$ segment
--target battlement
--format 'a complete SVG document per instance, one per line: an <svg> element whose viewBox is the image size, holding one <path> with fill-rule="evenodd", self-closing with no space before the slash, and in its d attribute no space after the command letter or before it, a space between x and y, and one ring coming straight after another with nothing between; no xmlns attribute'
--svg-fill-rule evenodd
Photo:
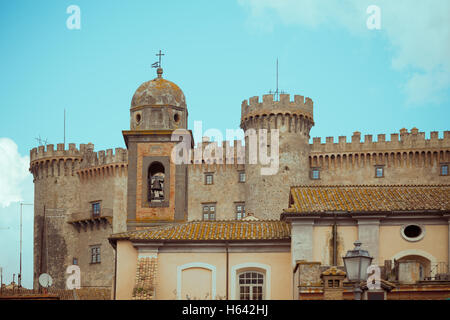
<svg viewBox="0 0 450 320"><path fill-rule="evenodd" d="M57 149L55 150L53 144L49 144L45 146L41 146L34 148L30 150L30 162L32 162L49 158L61 158L65 157L74 158L82 157L85 149L87 148L85 144L80 145L80 149L77 149L75 144L71 143L68 145L68 149L65 149L65 144L57 144Z"/></svg>
<svg viewBox="0 0 450 320"><path fill-rule="evenodd" d="M355 131L350 140L345 136L340 136L336 144L333 137L326 137L326 143L321 143L321 137L314 137L311 146L311 153L334 153L347 152L387 150L423 149L424 148L450 148L450 131L444 131L444 135L443 139L439 139L437 130L430 133L430 139L425 139L425 133L420 131L416 128L411 129L411 132L404 128L398 133L392 133L390 136L390 141L386 141L386 134L377 134L377 142L373 142L373 135L365 135L363 143L361 140L361 132Z"/></svg>
<svg viewBox="0 0 450 320"><path fill-rule="evenodd" d="M30 163L46 160L59 159L77 159L81 161L83 167L90 166L97 166L115 163L128 162L128 150L121 148L115 148L115 153L110 149L94 152L94 144L91 143L87 144L80 144L79 149L76 148L76 144L70 143L67 150L64 144L57 144L57 148L55 151L53 143L46 146L40 146L31 150L30 151Z"/></svg>
<svg viewBox="0 0 450 320"><path fill-rule="evenodd" d="M195 165L210 165L214 164L229 165L236 165L245 163L245 147L241 140L234 140L232 147L230 141L222 141L222 144L220 145L216 142L210 141L208 137L203 137L201 143L197 143L191 151L191 163Z"/></svg>
<svg viewBox="0 0 450 320"><path fill-rule="evenodd" d="M260 115L264 114L268 115L281 113L282 114L288 113L295 114L302 114L308 117L312 120L313 118L313 102L310 98L299 95L294 95L294 99L292 102L290 94L280 94L279 102L274 100L274 95L270 94L262 95L262 101L261 103L258 96L251 97L249 100L243 100L241 107L241 120L244 121L245 119L255 115Z"/></svg>

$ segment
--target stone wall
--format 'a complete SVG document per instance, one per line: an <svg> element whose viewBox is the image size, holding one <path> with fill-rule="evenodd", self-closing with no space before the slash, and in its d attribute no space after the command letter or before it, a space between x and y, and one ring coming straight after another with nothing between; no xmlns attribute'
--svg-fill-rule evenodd
<svg viewBox="0 0 450 320"><path fill-rule="evenodd" d="M188 205L189 211L188 220L202 220L202 204L209 203L216 203L216 220L225 220L236 219L236 209L235 207L237 203L245 203L245 183L239 183L239 172L245 171L244 166L240 165L192 165L188 167ZM213 185L205 185L205 173L213 173Z"/></svg>
<svg viewBox="0 0 450 320"><path fill-rule="evenodd" d="M445 131L442 139L438 139L438 132L431 132L430 139L425 139L425 133L413 128L410 133L405 129L401 129L400 134L391 134L391 141L386 141L385 134L379 134L377 143L372 141L372 135L366 135L364 141L361 143L361 134L356 131L351 138L351 142L347 142L347 138L343 136L339 137L339 142L334 144L333 137L326 137L326 143L322 144L320 138L314 138L309 159L309 167L320 169L320 180L308 180L309 184L327 185L390 184L445 184L450 183L450 176L440 176L440 164L450 162L450 131ZM376 166L382 166L384 170L384 176L380 178L375 177L375 170Z"/></svg>

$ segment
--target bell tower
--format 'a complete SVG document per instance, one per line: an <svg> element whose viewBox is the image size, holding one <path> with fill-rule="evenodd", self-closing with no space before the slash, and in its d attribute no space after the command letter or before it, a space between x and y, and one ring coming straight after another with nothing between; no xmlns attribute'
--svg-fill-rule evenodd
<svg viewBox="0 0 450 320"><path fill-rule="evenodd" d="M172 135L175 130L184 129L184 138L188 137L192 141L192 133L186 129L188 112L183 92L176 84L163 78L163 70L159 64L157 70L157 77L142 84L136 91L131 101L130 116L130 130L122 132L128 149L129 156L128 161L127 226L128 230L171 222L187 221L187 164L175 164L171 158L173 148L179 143L179 139L172 141ZM192 142L188 147L192 147Z"/></svg>

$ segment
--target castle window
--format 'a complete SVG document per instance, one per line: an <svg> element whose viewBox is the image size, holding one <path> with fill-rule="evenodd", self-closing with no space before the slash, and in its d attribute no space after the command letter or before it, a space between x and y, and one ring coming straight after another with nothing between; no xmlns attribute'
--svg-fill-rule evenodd
<svg viewBox="0 0 450 320"><path fill-rule="evenodd" d="M73 260L72 264L74 265L78 265L78 258L73 258Z"/></svg>
<svg viewBox="0 0 450 320"><path fill-rule="evenodd" d="M99 263L101 262L100 255L100 246L98 245L94 246L93 246L89 249L91 249L91 262L92 264Z"/></svg>
<svg viewBox="0 0 450 320"><path fill-rule="evenodd" d="M246 178L245 172L241 171L243 172L239 172L239 182L241 182L241 183L245 182Z"/></svg>
<svg viewBox="0 0 450 320"><path fill-rule="evenodd" d="M148 196L148 202L163 202L165 197L164 194L165 170L164 166L159 162L156 161L151 164L148 170L148 185L149 189Z"/></svg>
<svg viewBox="0 0 450 320"><path fill-rule="evenodd" d="M99 201L97 202L93 202L92 205L92 217L99 217L101 212L101 206Z"/></svg>
<svg viewBox="0 0 450 320"><path fill-rule="evenodd" d="M213 183L213 175L212 173L209 173L205 174L205 184L208 185L212 185Z"/></svg>
<svg viewBox="0 0 450 320"><path fill-rule="evenodd" d="M245 209L245 204L241 203L237 204L236 205L236 219L239 220L245 217L246 216Z"/></svg>
<svg viewBox="0 0 450 320"><path fill-rule="evenodd" d="M311 173L311 179L315 180L319 180L320 178L320 169L318 168L312 168Z"/></svg>
<svg viewBox="0 0 450 320"><path fill-rule="evenodd" d="M215 220L216 215L215 212L215 204L204 204L203 207L203 220Z"/></svg>
<svg viewBox="0 0 450 320"><path fill-rule="evenodd" d="M440 175L445 176L449 175L448 174L448 165L446 164L442 165L441 164L440 171Z"/></svg>
<svg viewBox="0 0 450 320"><path fill-rule="evenodd" d="M378 178L383 178L384 176L384 167L382 166L376 166L375 169L375 177Z"/></svg>
<svg viewBox="0 0 450 320"><path fill-rule="evenodd" d="M243 273L239 274L239 296L240 300L264 300L264 274L260 272L253 271L243 272Z"/></svg>

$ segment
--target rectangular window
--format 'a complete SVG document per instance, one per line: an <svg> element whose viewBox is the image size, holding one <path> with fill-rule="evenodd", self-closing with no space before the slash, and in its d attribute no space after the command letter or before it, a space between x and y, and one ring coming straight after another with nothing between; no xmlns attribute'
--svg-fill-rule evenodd
<svg viewBox="0 0 450 320"><path fill-rule="evenodd" d="M243 183L244 181L245 183L246 177L245 172L239 172L239 182Z"/></svg>
<svg viewBox="0 0 450 320"><path fill-rule="evenodd" d="M203 220L215 220L216 215L215 214L215 204L204 204L203 207Z"/></svg>
<svg viewBox="0 0 450 320"><path fill-rule="evenodd" d="M245 204L241 203L240 204L236 204L235 209L236 207L236 219L239 220L245 217L246 216L245 211Z"/></svg>
<svg viewBox="0 0 450 320"><path fill-rule="evenodd" d="M384 177L384 168L382 167L376 167L375 170L375 176L376 178L380 178Z"/></svg>
<svg viewBox="0 0 450 320"><path fill-rule="evenodd" d="M448 165L441 165L441 169L440 172L441 170L441 175L443 176L447 176L448 174Z"/></svg>
<svg viewBox="0 0 450 320"><path fill-rule="evenodd" d="M313 168L311 171L311 179L316 180L320 179L320 170L317 168Z"/></svg>
<svg viewBox="0 0 450 320"><path fill-rule="evenodd" d="M91 248L91 263L99 263L101 262L100 255L100 246L94 246L92 247Z"/></svg>
<svg viewBox="0 0 450 320"><path fill-rule="evenodd" d="M101 209L100 202L93 202L92 205L92 216L95 217L99 217L100 215Z"/></svg>
<svg viewBox="0 0 450 320"><path fill-rule="evenodd" d="M78 265L78 259L77 258L73 258L73 263L71 264L75 265Z"/></svg>
<svg viewBox="0 0 450 320"><path fill-rule="evenodd" d="M239 287L239 300L264 300L264 275L259 272L254 272L248 271L250 272L245 272L240 274L238 283Z"/></svg>
<svg viewBox="0 0 450 320"><path fill-rule="evenodd" d="M213 183L213 174L209 173L205 174L205 184L208 185L212 185Z"/></svg>

